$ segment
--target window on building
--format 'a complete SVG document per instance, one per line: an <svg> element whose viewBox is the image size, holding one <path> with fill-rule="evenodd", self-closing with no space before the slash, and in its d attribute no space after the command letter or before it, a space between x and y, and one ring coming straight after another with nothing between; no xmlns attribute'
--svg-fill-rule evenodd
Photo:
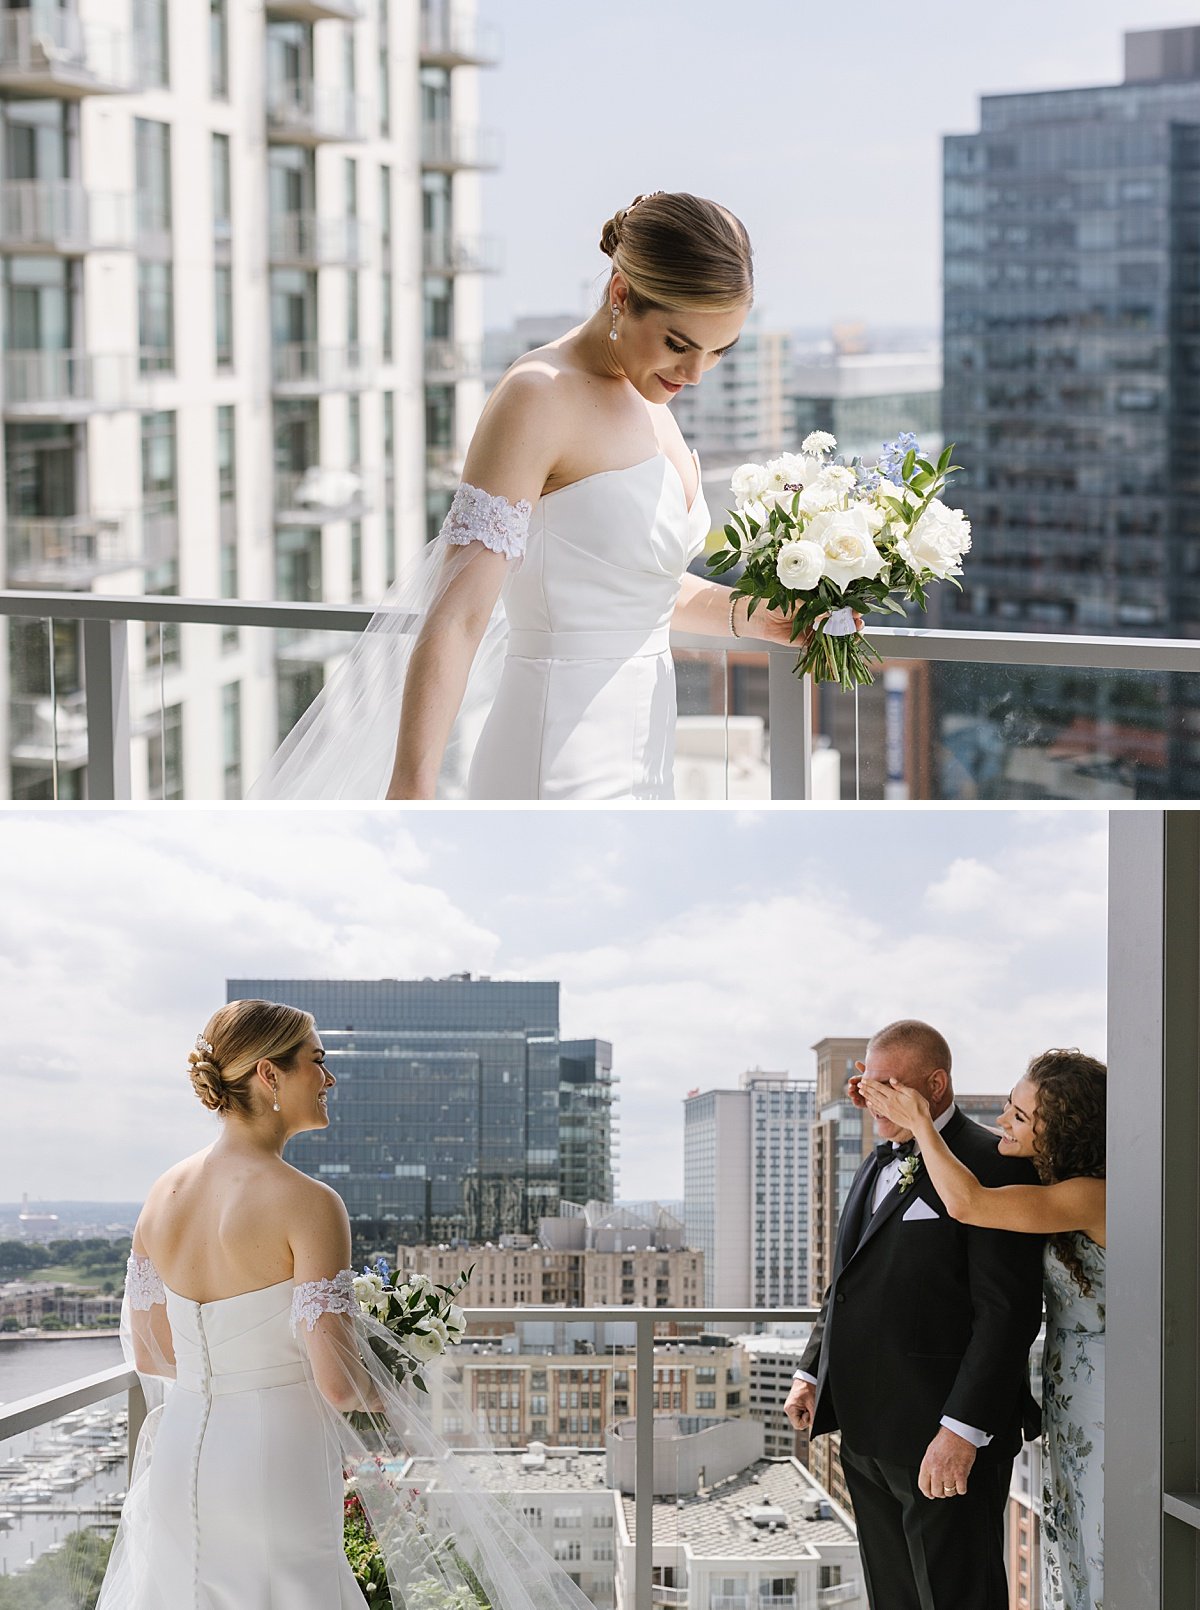
<svg viewBox="0 0 1200 1610"><path fill-rule="evenodd" d="M133 0L133 19L134 45L139 87L144 89L169 87L169 45L168 0Z"/></svg>
<svg viewBox="0 0 1200 1610"><path fill-rule="evenodd" d="M242 792L242 716L241 683L235 682L222 687L224 790L226 800L240 799Z"/></svg>
<svg viewBox="0 0 1200 1610"><path fill-rule="evenodd" d="M228 98L228 25L227 0L210 0L209 42L210 46L210 92L213 98L223 100Z"/></svg>
<svg viewBox="0 0 1200 1610"><path fill-rule="evenodd" d="M164 237L168 248L172 223L170 125L143 118L137 118L134 125L135 141L135 172L139 244L162 244Z"/></svg>
<svg viewBox="0 0 1200 1610"><path fill-rule="evenodd" d="M148 742L148 788L151 798L175 800L183 799L183 722L182 707L177 704L168 707L163 711L160 720L154 724Z"/></svg>

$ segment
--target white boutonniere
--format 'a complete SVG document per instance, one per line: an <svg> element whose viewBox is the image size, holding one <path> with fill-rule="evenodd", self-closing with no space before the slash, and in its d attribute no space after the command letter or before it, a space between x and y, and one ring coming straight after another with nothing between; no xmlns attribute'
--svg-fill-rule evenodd
<svg viewBox="0 0 1200 1610"><path fill-rule="evenodd" d="M914 1153L901 1160L899 1178L899 1191L902 1196L914 1183L921 1168L921 1158Z"/></svg>

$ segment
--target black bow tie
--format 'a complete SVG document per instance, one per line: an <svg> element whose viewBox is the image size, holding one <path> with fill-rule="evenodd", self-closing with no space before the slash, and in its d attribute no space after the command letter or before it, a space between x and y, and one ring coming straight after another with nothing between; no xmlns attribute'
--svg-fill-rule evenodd
<svg viewBox="0 0 1200 1610"><path fill-rule="evenodd" d="M916 1148L915 1137L901 1144L886 1140L877 1144L874 1149L875 1156L881 1164L911 1156Z"/></svg>

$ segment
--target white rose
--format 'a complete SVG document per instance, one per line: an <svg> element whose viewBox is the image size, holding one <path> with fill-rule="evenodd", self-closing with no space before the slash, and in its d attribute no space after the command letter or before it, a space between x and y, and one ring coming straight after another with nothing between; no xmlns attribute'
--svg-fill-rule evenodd
<svg viewBox="0 0 1200 1610"><path fill-rule="evenodd" d="M971 548L971 525L961 510L951 509L938 500L933 500L908 534L897 539L897 552L918 574L926 570L939 579L962 573L962 556Z"/></svg>
<svg viewBox="0 0 1200 1610"><path fill-rule="evenodd" d="M822 477L818 477L800 493L796 512L802 516L811 517L824 511L839 508L841 501L841 490Z"/></svg>
<svg viewBox="0 0 1200 1610"><path fill-rule="evenodd" d="M738 506L742 507L759 499L769 483L771 478L765 467L754 463L744 463L734 473L731 480L731 489Z"/></svg>
<svg viewBox="0 0 1200 1610"><path fill-rule="evenodd" d="M776 562L776 571L780 581L788 590L799 591L807 590L815 587L825 570L825 554L818 544L805 538L784 542L780 548Z"/></svg>
<svg viewBox="0 0 1200 1610"><path fill-rule="evenodd" d="M824 574L842 589L855 579L874 578L883 567L883 557L876 547L866 515L861 505L855 505L848 509L828 511L815 516L806 529L805 536L824 551Z"/></svg>
<svg viewBox="0 0 1200 1610"><path fill-rule="evenodd" d="M836 439L831 433L823 431L814 431L807 436L801 444L804 454L820 455L836 447Z"/></svg>
<svg viewBox="0 0 1200 1610"><path fill-rule="evenodd" d="M380 1313L386 1308L387 1294L382 1278L376 1273L372 1272L355 1277L353 1281L353 1287L356 1299L363 1308Z"/></svg>

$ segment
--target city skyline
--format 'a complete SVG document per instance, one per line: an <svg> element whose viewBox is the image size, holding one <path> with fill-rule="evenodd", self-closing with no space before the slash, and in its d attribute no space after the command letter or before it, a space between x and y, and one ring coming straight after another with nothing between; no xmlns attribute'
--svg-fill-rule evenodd
<svg viewBox="0 0 1200 1610"><path fill-rule="evenodd" d="M931 0L916 27L877 0L856 7L852 34L840 13L790 12L757 0L739 6L734 39L728 9L714 0L661 0L652 9L624 0L573 15L567 48L533 0L481 0L480 19L500 27L502 60L480 83L483 119L505 137L503 167L483 188L484 227L504 240L503 270L485 288L485 322L496 329L521 314L571 312L595 306L606 262L596 246L603 221L642 189L692 189L728 204L746 223L756 248L757 303L771 329L824 327L835 320L940 330L941 137L975 128L981 95L1120 82L1123 31L1200 22L1200 3L1162 0L1146 18L1127 0L1045 7L1026 0L964 19L948 0ZM794 62L794 100L776 64Z"/></svg>
<svg viewBox="0 0 1200 1610"><path fill-rule="evenodd" d="M810 1078L813 1043L824 1035L863 1033L898 1015L930 1016L949 1034L963 1091L1007 1089L1032 1053L1061 1042L1104 1055L1106 827L1102 813L1075 811L712 813L555 812L535 821L518 812L411 813L403 826L369 811L233 813L187 809L163 817L92 809L55 814L13 810L0 846L0 1003L9 1039L0 1080L7 1120L0 1144L0 1173L13 1197L137 1199L165 1166L214 1138L214 1122L194 1099L185 1074L186 1051L234 976L442 977L460 971L562 983L562 1035L601 1033L613 1043L622 1123L617 1195L623 1199L682 1196L683 1100L689 1089L728 1085L754 1065Z"/></svg>

